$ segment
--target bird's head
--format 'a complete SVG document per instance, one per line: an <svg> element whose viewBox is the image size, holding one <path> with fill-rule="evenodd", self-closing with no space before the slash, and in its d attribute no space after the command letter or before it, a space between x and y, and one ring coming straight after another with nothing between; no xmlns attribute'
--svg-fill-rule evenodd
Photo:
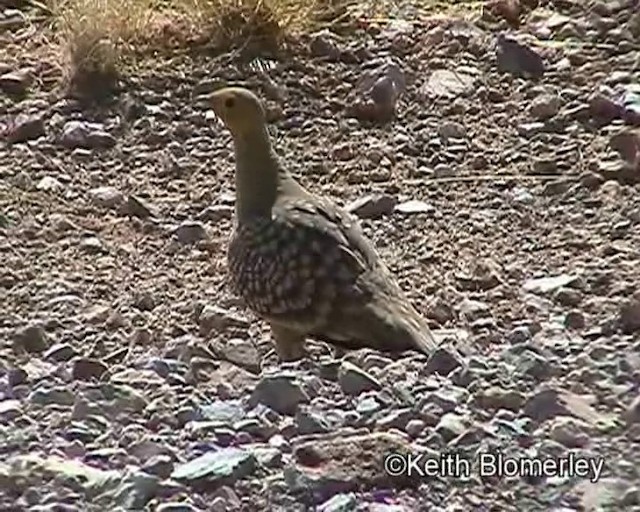
<svg viewBox="0 0 640 512"><path fill-rule="evenodd" d="M246 89L238 87L227 87L212 93L210 97L213 110L221 120L234 137L240 137L248 135L253 131L263 127L266 121L266 117L264 109L258 97L253 93Z"/></svg>

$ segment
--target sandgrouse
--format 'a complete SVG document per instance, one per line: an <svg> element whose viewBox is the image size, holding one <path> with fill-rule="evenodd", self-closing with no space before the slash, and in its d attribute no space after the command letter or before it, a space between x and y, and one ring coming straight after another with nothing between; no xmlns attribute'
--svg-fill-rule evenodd
<svg viewBox="0 0 640 512"><path fill-rule="evenodd" d="M266 124L266 114L260 101L251 91L229 86L210 95L213 110L232 134L235 150L236 223L228 251L229 276L232 287L254 313L269 322L279 358L288 361L303 358L305 338L311 337L350 349L369 347L383 351L398 352L413 349L429 353L435 348L435 342L426 322L412 306L356 222L348 213L325 198L315 196L301 186L281 164L272 147Z"/></svg>

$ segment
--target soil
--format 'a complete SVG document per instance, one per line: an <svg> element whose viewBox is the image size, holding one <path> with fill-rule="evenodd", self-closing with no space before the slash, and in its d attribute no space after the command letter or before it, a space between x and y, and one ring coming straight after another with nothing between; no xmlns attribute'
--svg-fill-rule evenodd
<svg viewBox="0 0 640 512"><path fill-rule="evenodd" d="M233 57L195 54L144 62L123 78L119 94L97 106L66 97L52 86L47 65L30 56L5 53L0 72L0 129L6 135L0 158L0 510L278 510L369 511L460 510L640 510L640 287L640 6L636 0L610 2L554 2L531 9L524 1L517 22L488 2L483 15L467 20L443 16L418 22L368 23L341 35L325 31L295 39L278 57L249 61ZM303 185L352 209L417 308L428 318L443 347L430 357L409 353L399 358L367 350L344 354L313 340L310 359L286 365L275 360L267 327L247 310L226 286L226 245L233 226L233 151L229 134L214 119L204 96L225 82L249 86L266 100L277 152ZM478 463L487 452L517 459L603 461L602 473L489 475ZM469 475L440 468L432 474L390 475L382 462L388 453L438 460L455 455L471 462Z"/></svg>

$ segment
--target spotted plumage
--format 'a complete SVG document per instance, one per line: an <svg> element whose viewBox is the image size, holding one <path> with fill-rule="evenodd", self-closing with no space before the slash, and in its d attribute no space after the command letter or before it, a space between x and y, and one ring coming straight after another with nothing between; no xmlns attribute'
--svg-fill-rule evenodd
<svg viewBox="0 0 640 512"><path fill-rule="evenodd" d="M250 309L270 323L277 350L282 359L296 359L304 356L304 339L310 336L350 348L370 347L387 351L419 350L430 353L435 344L426 322L410 304L355 220L346 212L327 199L315 196L299 185L282 165L272 149L266 128L264 111L258 99L246 89L226 88L211 95L214 109L233 135L236 160L236 226L229 245L228 262L231 284Z"/></svg>

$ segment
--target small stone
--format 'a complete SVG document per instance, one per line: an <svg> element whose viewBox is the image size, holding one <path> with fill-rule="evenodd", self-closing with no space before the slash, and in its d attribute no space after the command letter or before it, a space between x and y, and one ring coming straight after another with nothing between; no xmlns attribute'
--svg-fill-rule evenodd
<svg viewBox="0 0 640 512"><path fill-rule="evenodd" d="M214 483L223 481L232 485L238 480L247 477L256 470L256 459L253 454L245 450L233 447L228 447L214 451L208 452L185 463L177 466L171 474L171 478L179 481L192 482L198 482L205 481Z"/></svg>
<svg viewBox="0 0 640 512"><path fill-rule="evenodd" d="M517 128L519 135L526 138L530 138L537 134L545 130L545 124L542 122L532 122L530 123L526 123L520 124Z"/></svg>
<svg viewBox="0 0 640 512"><path fill-rule="evenodd" d="M318 57L325 57L331 60L338 60L340 56L341 52L334 40L335 36L328 30L323 30L315 34L314 34L310 42L310 50L312 55Z"/></svg>
<svg viewBox="0 0 640 512"><path fill-rule="evenodd" d="M99 305L95 305L89 309L85 315L86 321L92 324L104 324L109 317L111 313L111 308L107 306Z"/></svg>
<svg viewBox="0 0 640 512"><path fill-rule="evenodd" d="M351 203L346 207L346 210L360 218L378 218L382 216L391 214L397 204L397 198L394 196L384 194L380 195L372 195L366 196Z"/></svg>
<svg viewBox="0 0 640 512"><path fill-rule="evenodd" d="M465 69L460 68L452 70L442 69L434 70L429 77L422 93L428 98L440 97L451 98L468 94L472 92L477 81L479 73L475 70Z"/></svg>
<svg viewBox="0 0 640 512"><path fill-rule="evenodd" d="M525 76L529 75L536 78L541 77L545 71L545 66L542 57L533 49L520 43L514 39L508 37L503 34L499 34L497 40L496 53L498 70L501 72L507 72L517 76Z"/></svg>
<svg viewBox="0 0 640 512"><path fill-rule="evenodd" d="M144 463L141 468L143 472L158 476L160 479L166 479L170 477L174 469L173 461L169 455L161 454L152 457L146 461Z"/></svg>
<svg viewBox="0 0 640 512"><path fill-rule="evenodd" d="M298 435L304 435L325 433L330 431L330 426L326 419L323 415L317 413L308 407L299 406L296 416L296 422L298 426Z"/></svg>
<svg viewBox="0 0 640 512"><path fill-rule="evenodd" d="M462 434L467 430L466 422L464 417L455 413L451 412L443 415L440 420L435 429L443 438L447 443Z"/></svg>
<svg viewBox="0 0 640 512"><path fill-rule="evenodd" d="M406 89L406 82L403 70L396 63L387 63L374 70L367 71L359 82L355 93L355 97L348 108L348 112L353 116L362 121L385 122L394 117L398 99Z"/></svg>
<svg viewBox="0 0 640 512"><path fill-rule="evenodd" d="M205 208L196 216L197 220L208 222L216 223L225 220L229 220L233 217L234 207L227 205L213 205Z"/></svg>
<svg viewBox="0 0 640 512"><path fill-rule="evenodd" d="M261 359L260 355L255 345L249 340L241 338L232 338L227 341L223 348L224 354L227 360L239 366L255 372L259 371Z"/></svg>
<svg viewBox="0 0 640 512"><path fill-rule="evenodd" d="M153 207L140 197L135 195L127 196L127 199L122 206L122 214L143 219L155 216L155 212Z"/></svg>
<svg viewBox="0 0 640 512"><path fill-rule="evenodd" d="M404 430L409 422L414 416L414 412L409 408L402 408L390 412L376 421L376 425L380 430L393 429Z"/></svg>
<svg viewBox="0 0 640 512"><path fill-rule="evenodd" d="M605 182L605 178L600 174L591 171L587 171L580 175L580 182L582 186L589 190L596 190Z"/></svg>
<svg viewBox="0 0 640 512"><path fill-rule="evenodd" d="M573 310L568 312L565 316L564 324L567 328L571 329L578 330L584 329L586 323L584 315L581 311L577 310Z"/></svg>
<svg viewBox="0 0 640 512"><path fill-rule="evenodd" d="M253 408L258 404L262 404L281 414L288 415L292 415L296 412L298 405L310 401L307 393L303 390L294 374L284 373L264 376L256 386L253 391L250 398L250 403Z"/></svg>
<svg viewBox="0 0 640 512"><path fill-rule="evenodd" d="M107 370L108 369L106 365L100 361L94 359L84 358L80 358L73 362L72 377L75 380L79 380L86 381L96 379L100 379Z"/></svg>
<svg viewBox="0 0 640 512"><path fill-rule="evenodd" d="M423 419L415 418L408 421L405 427L405 432L414 438L418 437L424 430L426 426L426 424Z"/></svg>
<svg viewBox="0 0 640 512"><path fill-rule="evenodd" d="M461 139L465 138L467 134L464 126L459 123L452 121L447 121L440 124L438 128L438 134L441 138L445 140L452 139Z"/></svg>
<svg viewBox="0 0 640 512"><path fill-rule="evenodd" d="M560 109L561 103L560 97L553 94L542 94L534 99L529 106L529 114L535 119L539 121L547 120L557 115Z"/></svg>
<svg viewBox="0 0 640 512"><path fill-rule="evenodd" d="M57 405L70 407L74 404L76 397L72 391L64 387L58 388L38 388L29 395L29 400L31 403L43 406L53 405Z"/></svg>
<svg viewBox="0 0 640 512"><path fill-rule="evenodd" d="M545 184L542 191L542 195L547 197L551 196L560 195L566 193L570 187L570 183L566 180L560 179L558 180L550 181Z"/></svg>
<svg viewBox="0 0 640 512"><path fill-rule="evenodd" d="M560 304L564 306L569 306L573 307L577 306L581 303L582 299L582 293L578 290L571 288L566 287L562 287L557 289L554 295L555 300Z"/></svg>
<svg viewBox="0 0 640 512"><path fill-rule="evenodd" d="M352 512L357 510L358 501L355 494L351 493L346 494L337 494L321 504L317 507L317 512Z"/></svg>
<svg viewBox="0 0 640 512"><path fill-rule="evenodd" d="M20 331L17 332L14 339L14 347L24 350L29 353L40 353L46 350L48 345L47 337L44 328L40 325L30 325Z"/></svg>
<svg viewBox="0 0 640 512"><path fill-rule="evenodd" d="M430 355L426 365L425 371L427 374L436 373L445 376L449 375L452 371L461 366L461 361L459 356L455 350L444 346L440 346Z"/></svg>
<svg viewBox="0 0 640 512"><path fill-rule="evenodd" d="M589 397L580 395L566 391L547 388L539 391L528 399L524 406L523 413L537 422L543 422L549 419L559 416L572 416L582 420L593 426L597 425L600 421L606 418L592 407L592 401Z"/></svg>
<svg viewBox="0 0 640 512"><path fill-rule="evenodd" d="M33 115L29 114L19 114L10 122L5 131L5 137L8 143L16 143L25 142L29 140L37 139L45 134L44 118L42 114Z"/></svg>
<svg viewBox="0 0 640 512"><path fill-rule="evenodd" d="M90 254L99 254L108 252L107 249L99 238L94 236L90 236L81 239L79 243L79 248L83 251Z"/></svg>
<svg viewBox="0 0 640 512"><path fill-rule="evenodd" d="M589 426L585 423L572 417L562 416L554 417L549 427L549 437L555 441L569 448L582 448L588 445L589 441L589 436L586 432Z"/></svg>
<svg viewBox="0 0 640 512"><path fill-rule="evenodd" d="M14 387L22 385L28 383L29 377L27 373L24 369L20 368L11 368L7 373L7 379L9 386Z"/></svg>
<svg viewBox="0 0 640 512"><path fill-rule="evenodd" d="M197 322L199 326L199 331L201 336L206 337L212 333L216 334L228 328L246 328L250 325L247 319L237 314L217 306L205 305L197 314Z"/></svg>
<svg viewBox="0 0 640 512"><path fill-rule="evenodd" d="M552 292L566 286L571 286L579 281L576 275L562 274L557 276L532 279L527 280L523 285L523 289L526 291L537 294L544 294Z"/></svg>
<svg viewBox="0 0 640 512"><path fill-rule="evenodd" d="M112 147L115 143L115 139L103 130L101 125L75 120L67 122L62 129L62 133L60 139L60 143L64 146L70 149L80 148L89 149L96 149Z"/></svg>
<svg viewBox="0 0 640 512"><path fill-rule="evenodd" d="M43 357L46 360L57 362L64 362L70 360L78 354L73 347L66 343L59 343L54 345L44 352Z"/></svg>
<svg viewBox="0 0 640 512"><path fill-rule="evenodd" d="M619 321L623 332L627 334L632 334L637 331L640 331L640 298L634 297L623 304L620 310L619 317Z"/></svg>
<svg viewBox="0 0 640 512"><path fill-rule="evenodd" d="M90 149L105 149L114 147L116 144L116 139L110 134L104 131L99 130L89 132L86 138L86 143Z"/></svg>
<svg viewBox="0 0 640 512"><path fill-rule="evenodd" d="M201 222L191 221L185 221L176 228L173 232L173 234L181 244L189 245L200 241L206 238L207 234L204 226Z"/></svg>
<svg viewBox="0 0 640 512"><path fill-rule="evenodd" d="M640 395L638 395L631 403L627 409L625 416L626 422L630 425L636 423L640 423Z"/></svg>
<svg viewBox="0 0 640 512"><path fill-rule="evenodd" d="M18 96L23 96L28 90L33 80L30 70L19 70L6 73L0 75L0 90L9 95Z"/></svg>
<svg viewBox="0 0 640 512"><path fill-rule="evenodd" d="M480 390L476 397L476 401L481 408L491 410L504 409L516 412L520 410L525 401L524 395L520 392L516 390L509 390L497 386L493 386L486 389Z"/></svg>
<svg viewBox="0 0 640 512"><path fill-rule="evenodd" d="M10 399L8 400L0 400L0 421L4 423L12 422L18 418L22 415L22 406L19 400Z"/></svg>
<svg viewBox="0 0 640 512"><path fill-rule="evenodd" d="M462 316L469 322L473 322L477 320L491 316L491 313L489 307L486 303L480 301L465 299L457 306Z"/></svg>
<svg viewBox="0 0 640 512"><path fill-rule="evenodd" d="M540 157L538 158L534 158L532 164L531 168L534 174L543 175L556 175L558 172L558 164L555 158L549 157Z"/></svg>
<svg viewBox="0 0 640 512"><path fill-rule="evenodd" d="M89 193L94 203L101 207L114 209L122 203L124 199L124 195L119 190L114 187L106 186L95 188L90 190Z"/></svg>
<svg viewBox="0 0 640 512"><path fill-rule="evenodd" d="M409 215L411 214L426 213L432 213L435 211L435 207L423 201L415 200L410 200L396 205L394 209L396 212Z"/></svg>
<svg viewBox="0 0 640 512"><path fill-rule="evenodd" d="M358 395L363 392L377 390L381 389L381 383L369 373L354 364L347 361L343 361L338 372L338 378L341 389L345 394L352 395Z"/></svg>
<svg viewBox="0 0 640 512"><path fill-rule="evenodd" d="M487 0L484 5L483 12L491 15L495 19L503 19L516 28L520 23L520 17L522 10L520 3L520 0Z"/></svg>
<svg viewBox="0 0 640 512"><path fill-rule="evenodd" d="M51 176L45 176L37 183L36 188L43 191L50 192L57 192L61 191L64 187L62 183L55 178Z"/></svg>

